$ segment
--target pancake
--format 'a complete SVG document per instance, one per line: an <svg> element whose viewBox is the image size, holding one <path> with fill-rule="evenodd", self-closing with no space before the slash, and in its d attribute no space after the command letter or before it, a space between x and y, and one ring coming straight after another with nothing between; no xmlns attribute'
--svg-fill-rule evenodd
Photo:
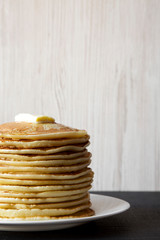
<svg viewBox="0 0 160 240"><path fill-rule="evenodd" d="M0 209L0 216L3 217L9 217L13 218L20 217L26 217L43 216L57 216L70 215L85 209L89 208L91 205L91 203L89 202L87 203L86 203L72 207L64 208L46 209L20 209L16 210L12 209Z"/></svg>
<svg viewBox="0 0 160 240"><path fill-rule="evenodd" d="M50 185L46 186L48 185L42 186L22 186L10 185L12 186L8 185L0 185L0 191L8 191L23 192L27 193L28 192L41 192L50 191L61 190L65 190L78 189L91 185L92 181L91 179L91 181L87 181L82 183L69 185Z"/></svg>
<svg viewBox="0 0 160 240"><path fill-rule="evenodd" d="M89 136L87 135L84 137L78 138L64 139L46 140L38 140L40 141L32 140L22 140L18 141L10 139L0 139L0 148L7 148L5 147L14 148L20 148L18 149L25 148L32 148L30 149L37 148L54 147L61 146L72 145L77 144L84 143L88 142L89 138Z"/></svg>
<svg viewBox="0 0 160 240"><path fill-rule="evenodd" d="M54 139L73 138L77 138L84 137L89 134L84 130L80 130L73 128L68 127L61 124L55 123L41 123L35 124L37 123L17 122L12 122L10 123L5 123L1 125L0 126L0 138L17 139L30 139L34 140L43 139L41 140L50 139Z"/></svg>
<svg viewBox="0 0 160 240"><path fill-rule="evenodd" d="M1 173L0 171L0 178L17 179L42 179L46 180L51 179L61 180L74 179L79 177L85 175L90 172L90 169L87 168L82 170L81 171L68 173L58 174L59 173L45 174L29 172L25 173L27 172L9 173Z"/></svg>
<svg viewBox="0 0 160 240"><path fill-rule="evenodd" d="M39 155L37 154L42 155L46 155L62 152L69 151L74 152L72 151L76 152L80 152L85 150L85 148L90 144L88 143L84 144L86 145L81 145L77 146L73 145L69 145L65 146L52 148L30 149L15 149L5 148L1 149L0 147L0 153L17 154L30 154Z"/></svg>
<svg viewBox="0 0 160 240"><path fill-rule="evenodd" d="M18 185L25 186L35 186L56 185L72 185L85 182L90 181L93 179L93 173L91 170L90 172L83 176L79 177L75 179L76 178L71 179L55 180L36 180L30 179L32 180L14 179L10 179L0 178L0 185L7 185L5 184L11 185L15 185L20 186Z"/></svg>
<svg viewBox="0 0 160 240"><path fill-rule="evenodd" d="M23 166L0 166L0 171L1 173L6 172L17 172L15 173L22 172L27 172L44 173L42 174L51 173L66 173L75 172L85 168L89 165L91 161L90 160L86 161L86 162L74 165L61 166L55 167L44 167L34 166L29 167Z"/></svg>
<svg viewBox="0 0 160 240"><path fill-rule="evenodd" d="M91 162L91 154L87 150L89 143L89 136L85 130L80 130L62 125L55 122L50 123L44 122L29 122L17 122L7 123L0 125L0 219L16 220L21 219L25 221L29 219L38 220L66 218L90 216L95 213L91 208L89 191L93 180L93 173L89 166ZM54 119L46 116L39 117L43 120ZM37 119L37 118L30 115L31 119ZM23 117L29 115L23 114Z"/></svg>
<svg viewBox="0 0 160 240"><path fill-rule="evenodd" d="M52 155L24 155L8 154L0 154L0 159L8 159L23 160L27 161L40 160L50 160L57 159L55 160L60 159L73 159L71 158L75 159L75 158L84 156L87 152L87 150L85 150L81 152L65 152Z"/></svg>
<svg viewBox="0 0 160 240"><path fill-rule="evenodd" d="M89 186L77 189L64 190L58 191L52 191L34 192L23 192L9 191L10 190L4 191L0 190L0 197L7 197L24 198L47 198L52 197L69 196L83 193L87 193L87 192L91 187L91 185L87 185Z"/></svg>
<svg viewBox="0 0 160 240"><path fill-rule="evenodd" d="M26 221L32 221L49 220L56 220L61 219L78 218L89 217L94 215L95 213L92 209L88 208L88 209L83 210L75 213L71 215L65 215L58 217L60 216L39 216L29 217L25 217L21 218L23 217L16 218L14 217L15 218L8 217L10 218L6 217L0 217L0 220L5 220L9 219L7 220Z"/></svg>
<svg viewBox="0 0 160 240"><path fill-rule="evenodd" d="M85 203L89 201L90 200L89 195L87 195L77 200L68 201L55 203L49 203L33 204L21 204L5 203L0 203L0 208L11 209L31 209L35 208L42 209L59 208L69 207L79 205L83 203Z"/></svg>
<svg viewBox="0 0 160 240"><path fill-rule="evenodd" d="M30 204L47 203L57 203L69 201L76 200L74 199L79 199L83 197L87 196L86 192L78 194L75 195L67 196L54 197L42 198L28 198L8 197L2 196L4 197L0 197L0 203L8 203L25 204Z"/></svg>
<svg viewBox="0 0 160 240"><path fill-rule="evenodd" d="M0 166L31 166L29 167L36 166L47 166L45 167L54 166L60 166L73 165L86 162L87 161L90 159L91 155L90 152L83 157L74 159L60 160L50 160L44 161L46 160L40 161L16 161L16 159L0 160Z"/></svg>

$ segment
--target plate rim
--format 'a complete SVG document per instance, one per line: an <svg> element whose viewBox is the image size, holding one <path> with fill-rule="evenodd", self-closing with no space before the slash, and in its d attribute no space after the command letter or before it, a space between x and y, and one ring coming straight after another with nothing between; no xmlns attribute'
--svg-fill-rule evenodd
<svg viewBox="0 0 160 240"><path fill-rule="evenodd" d="M68 218L64 219L40 220L25 220L27 221L19 220L2 220L0 221L0 225L9 225L7 226L14 225L26 226L33 225L48 225L52 224L56 225L63 224L81 223L85 222L92 221L119 214L129 209L130 207L130 203L122 199L106 195L105 195L102 193L92 193L94 192L90 193L91 199L92 197L99 198L107 198L119 201L124 204L122 208L121 206L121 209L110 212L112 213L104 214L97 214L97 216L95 212L95 215L81 218ZM91 207L94 211L94 206L93 208Z"/></svg>

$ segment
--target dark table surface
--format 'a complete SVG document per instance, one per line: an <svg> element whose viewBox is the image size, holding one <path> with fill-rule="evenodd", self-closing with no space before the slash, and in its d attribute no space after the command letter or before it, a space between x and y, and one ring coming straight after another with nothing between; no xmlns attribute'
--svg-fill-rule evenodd
<svg viewBox="0 0 160 240"><path fill-rule="evenodd" d="M40 232L10 232L0 231L0 240L27 240L25 239L34 240L39 240L43 239L46 240L53 239L64 240L68 239L72 240L75 239L79 240L82 239L86 240L91 239L98 239L96 240L105 239L116 239L131 240L138 239L145 240L160 239L160 192L93 192L100 194L116 197L123 199L127 201L131 204L131 208L125 212L121 213L121 214L98 220L76 227L68 229L52 231Z"/></svg>

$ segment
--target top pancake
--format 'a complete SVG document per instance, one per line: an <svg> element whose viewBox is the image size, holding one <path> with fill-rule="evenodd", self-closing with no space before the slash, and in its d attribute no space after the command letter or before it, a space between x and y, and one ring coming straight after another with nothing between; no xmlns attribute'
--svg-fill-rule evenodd
<svg viewBox="0 0 160 240"><path fill-rule="evenodd" d="M68 127L64 125L56 123L38 123L16 122L8 122L10 123L5 123L0 125L0 138L17 139L30 139L34 140L43 139L50 139L69 138L78 138L85 137L88 133L84 130L80 130L73 128Z"/></svg>

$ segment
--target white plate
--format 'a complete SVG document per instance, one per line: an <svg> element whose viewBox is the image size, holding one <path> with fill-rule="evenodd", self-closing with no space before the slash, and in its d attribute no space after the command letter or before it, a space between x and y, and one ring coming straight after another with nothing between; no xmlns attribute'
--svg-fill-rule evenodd
<svg viewBox="0 0 160 240"><path fill-rule="evenodd" d="M125 201L120 199L102 195L94 194L90 194L91 196L92 208L95 212L95 215L90 217L79 218L67 219L53 220L33 221L11 221L7 220L3 221L0 222L0 230L11 231L39 231L54 230L63 229L76 226L91 221L118 214L126 210L130 207L129 203Z"/></svg>

